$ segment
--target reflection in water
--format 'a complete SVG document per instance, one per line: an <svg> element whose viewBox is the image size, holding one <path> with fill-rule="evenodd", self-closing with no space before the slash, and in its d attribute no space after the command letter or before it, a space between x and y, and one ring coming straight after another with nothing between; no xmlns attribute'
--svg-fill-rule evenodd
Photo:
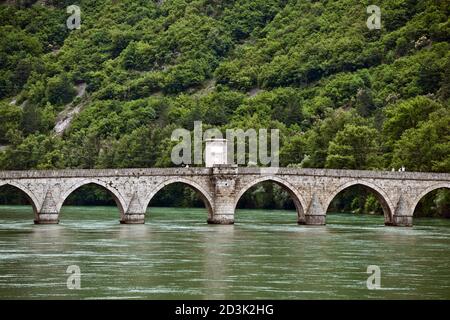
<svg viewBox="0 0 450 320"><path fill-rule="evenodd" d="M0 299L27 298L53 298L70 299L74 298L193 299L243 299L262 298L309 299L313 298L334 299L382 298L387 299L431 298L450 299L450 250L448 244L450 233L450 221L437 219L416 219L414 228L384 227L382 216L360 216L348 214L328 215L327 226L298 226L292 218L293 211L239 210L236 215L236 224L230 226L206 225L206 210L195 209L152 208L152 215L147 217L146 225L119 225L116 208L100 207L67 207L60 225L34 225L31 207L0 207ZM67 290L66 283L68 275L66 271L69 265L78 265L81 270L81 290ZM367 290L367 265L378 265L381 270L381 290Z"/></svg>
<svg viewBox="0 0 450 320"><path fill-rule="evenodd" d="M157 241L157 237L156 239L157 234L150 233L148 228L144 225L136 224L138 225L133 225L121 224L119 230L118 235L118 239L123 240L136 241L136 242L144 240L152 241L152 236L154 241Z"/></svg>
<svg viewBox="0 0 450 320"><path fill-rule="evenodd" d="M203 239L204 250L203 254L205 262L205 279L204 283L205 287L205 292L204 299L226 299L227 286L229 286L231 278L228 274L228 267L230 251L234 236L234 225L213 225L210 231L204 234L204 241Z"/></svg>

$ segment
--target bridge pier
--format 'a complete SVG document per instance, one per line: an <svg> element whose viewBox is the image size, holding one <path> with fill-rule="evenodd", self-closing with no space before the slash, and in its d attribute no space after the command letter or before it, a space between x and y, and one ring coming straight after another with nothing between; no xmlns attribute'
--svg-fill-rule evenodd
<svg viewBox="0 0 450 320"><path fill-rule="evenodd" d="M214 207L210 212L207 220L208 224L220 224L229 225L234 224L235 207L234 206L234 198L224 196L220 197L216 197Z"/></svg>
<svg viewBox="0 0 450 320"><path fill-rule="evenodd" d="M122 217L120 221L121 224L144 224L145 222L145 214L143 213L135 213L131 214L126 214L122 215Z"/></svg>
<svg viewBox="0 0 450 320"><path fill-rule="evenodd" d="M414 207L411 207L411 203L410 205L411 200L406 196L402 194L399 198L396 205L392 219L392 226L403 227L412 227L413 225L413 221Z"/></svg>
<svg viewBox="0 0 450 320"><path fill-rule="evenodd" d="M305 215L305 220L300 222L299 220L299 223L301 225L326 225L326 215Z"/></svg>
<svg viewBox="0 0 450 320"><path fill-rule="evenodd" d="M34 221L35 224L58 224L59 222L59 214L57 213L39 213Z"/></svg>
<svg viewBox="0 0 450 320"><path fill-rule="evenodd" d="M225 215L213 215L213 216L208 218L207 223L210 224L218 224L229 225L234 224L234 214L231 215L229 214Z"/></svg>
<svg viewBox="0 0 450 320"><path fill-rule="evenodd" d="M393 221L390 225L398 227L412 227L413 225L413 217L411 216L400 216L398 215L393 217Z"/></svg>
<svg viewBox="0 0 450 320"><path fill-rule="evenodd" d="M305 214L304 219L299 220L298 224L307 225L326 225L326 212L323 208L323 206L321 202L315 193L312 196Z"/></svg>
<svg viewBox="0 0 450 320"><path fill-rule="evenodd" d="M48 189L45 195L44 200L40 209L36 216L36 218L34 221L35 224L59 224L59 210L54 199L53 194L51 189Z"/></svg>
<svg viewBox="0 0 450 320"><path fill-rule="evenodd" d="M227 166L219 166L213 168L211 180L214 192L214 203L210 211L207 222L210 224L222 224L229 225L234 224L234 219L236 203L236 183L238 171L237 167Z"/></svg>

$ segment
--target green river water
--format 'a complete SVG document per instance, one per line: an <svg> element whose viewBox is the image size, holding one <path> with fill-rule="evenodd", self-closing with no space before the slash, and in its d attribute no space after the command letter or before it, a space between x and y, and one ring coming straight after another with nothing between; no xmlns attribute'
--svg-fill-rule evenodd
<svg viewBox="0 0 450 320"><path fill-rule="evenodd" d="M153 208L149 211L145 225L119 225L117 209L109 207L63 207L60 225L32 225L33 215L29 207L1 206L0 211L0 299L227 299L450 299L450 221L441 219L415 219L413 228L384 227L382 216L367 216L348 214L328 214L326 226L297 226L295 211L237 210L236 225L206 225L206 211L201 209ZM381 271L381 289L368 291L366 283L368 277L367 270L368 265L378 265ZM69 265L78 265L81 271L81 289L68 290L66 282L69 276L66 272Z"/></svg>

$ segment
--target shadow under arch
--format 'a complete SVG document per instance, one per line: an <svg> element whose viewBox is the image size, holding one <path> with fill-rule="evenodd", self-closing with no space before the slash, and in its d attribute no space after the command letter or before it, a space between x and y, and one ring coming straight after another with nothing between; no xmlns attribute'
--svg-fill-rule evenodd
<svg viewBox="0 0 450 320"><path fill-rule="evenodd" d="M427 188L423 191L415 198L413 203L412 203L411 207L413 214L414 214L420 201L430 193L437 190L442 189L446 189L450 191L450 184L448 183L440 183L431 186Z"/></svg>
<svg viewBox="0 0 450 320"><path fill-rule="evenodd" d="M326 199L325 204L326 213L330 206L332 201L343 191L351 187L356 186L362 186L369 190L376 198L380 204L382 208L386 225L390 225L393 223L393 219L394 207L386 193L379 187L373 183L358 180L354 181L351 181L344 184L335 189L330 196Z"/></svg>
<svg viewBox="0 0 450 320"><path fill-rule="evenodd" d="M148 207L151 201L158 192L162 190L166 186L178 183L185 185L191 188L199 195L205 206L208 212L208 218L213 218L213 200L210 194L199 184L195 182L188 179L182 178L174 178L165 181L161 183L152 190L145 198L146 200L144 204L144 210Z"/></svg>
<svg viewBox="0 0 450 320"><path fill-rule="evenodd" d="M12 187L22 193L26 198L31 205L32 206L35 219L38 217L38 203L39 203L33 193L30 191L24 186L18 183L9 181L7 182L0 182L0 188L9 186Z"/></svg>
<svg viewBox="0 0 450 320"><path fill-rule="evenodd" d="M305 221L305 217L306 203L295 187L290 183L278 177L274 176L264 176L252 181L240 189L239 193L236 196L234 202L234 209L235 211L239 201L244 194L251 188L262 182L272 182L280 186L283 190L287 191L294 203L296 210L297 214L298 222L301 223Z"/></svg>
<svg viewBox="0 0 450 320"><path fill-rule="evenodd" d="M71 194L77 190L85 186L90 185L94 185L99 187L107 191L113 198L120 213L120 219L122 219L124 215L126 206L124 200L117 190L112 188L105 182L99 180L91 179L79 181L68 188L61 197L60 202L56 206L59 213L63 205Z"/></svg>

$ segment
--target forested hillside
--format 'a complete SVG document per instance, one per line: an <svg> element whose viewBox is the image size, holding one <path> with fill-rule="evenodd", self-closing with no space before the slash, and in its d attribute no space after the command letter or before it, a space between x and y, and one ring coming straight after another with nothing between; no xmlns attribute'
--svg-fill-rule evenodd
<svg viewBox="0 0 450 320"><path fill-rule="evenodd" d="M450 26L449 22L450 0L387 0L367 1L347 0L325 1L301 0L140 0L24 1L3 1L0 10L0 169L15 169L157 167L172 166L170 155L174 142L170 141L172 130L181 127L192 129L194 120L201 120L205 128L280 128L280 165L300 167L397 170L403 166L409 171L450 172ZM72 3L81 7L81 30L68 30L66 7ZM381 30L368 30L366 7L376 3L381 9Z"/></svg>

